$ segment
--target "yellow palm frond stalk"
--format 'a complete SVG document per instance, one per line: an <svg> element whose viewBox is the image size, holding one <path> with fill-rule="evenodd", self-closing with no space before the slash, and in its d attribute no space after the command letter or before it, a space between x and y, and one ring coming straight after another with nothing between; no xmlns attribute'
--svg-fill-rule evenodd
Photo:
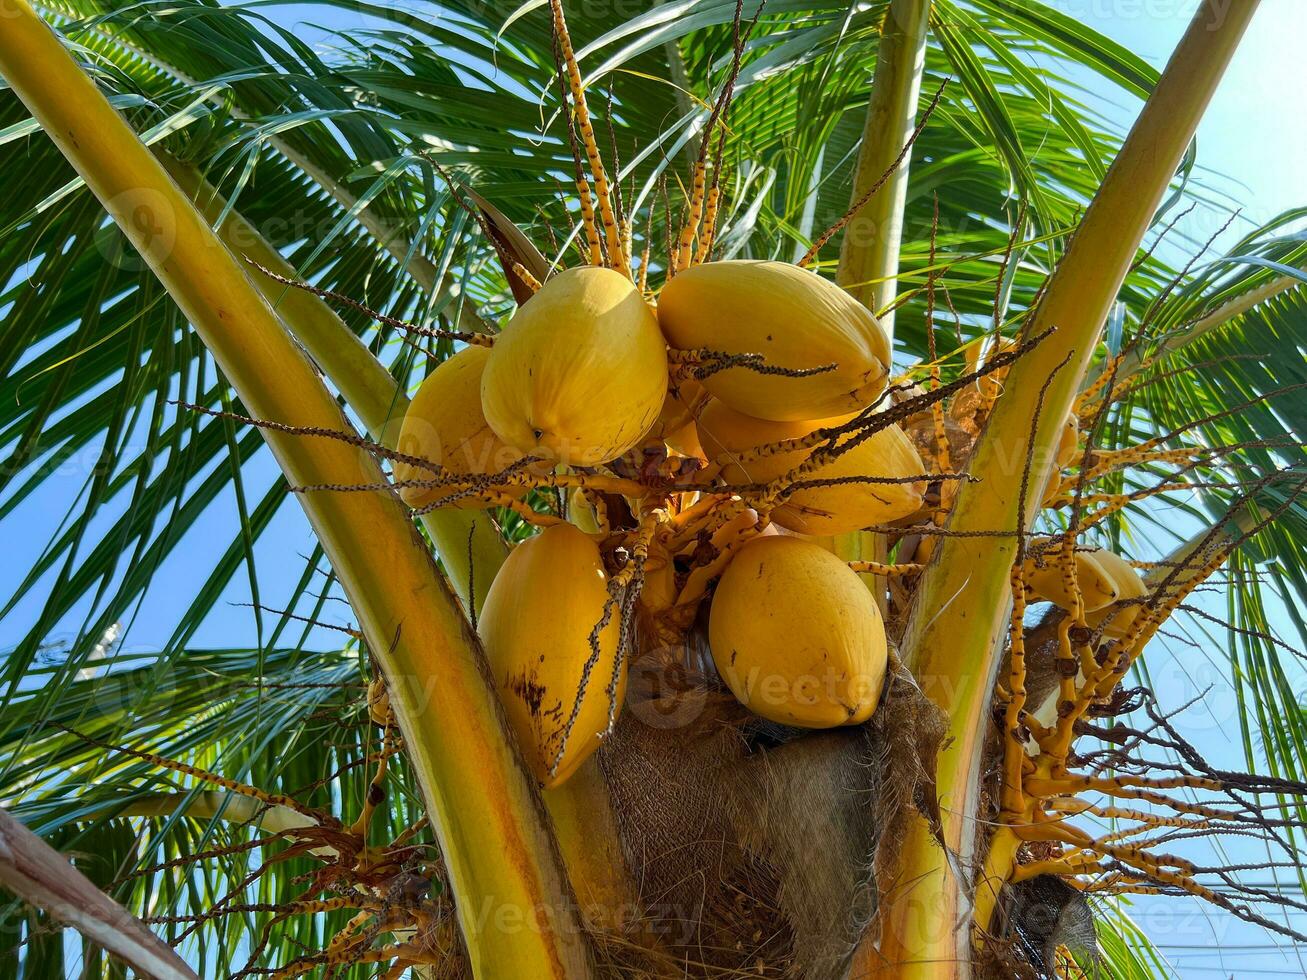
<svg viewBox="0 0 1307 980"><path fill-rule="evenodd" d="M251 279L289 330L338 389L375 441L394 449L408 401L389 371L321 298L307 291L288 287L267 276L255 274ZM489 584L507 556L507 545L487 513L471 509L441 508L421 516L453 588L466 609L473 602L478 615ZM275 248L191 166L157 152L160 161L232 251L285 278L297 279L297 273Z"/></svg>
<svg viewBox="0 0 1307 980"><path fill-rule="evenodd" d="M894 164L914 131L925 61L931 0L894 0L886 10L851 199L852 204L862 199ZM857 211L843 237L836 281L873 312L886 310L879 321L892 341L895 315L891 309L895 297L910 166L910 151L879 191ZM869 560L883 563L886 554L883 536L868 532L855 532L835 537L833 551L847 561ZM885 583L866 573L862 577L884 609Z"/></svg>
<svg viewBox="0 0 1307 980"><path fill-rule="evenodd" d="M970 911L954 869L972 866L979 761L1012 599L1009 574L1015 549L1014 529L1027 527L1047 481L1057 439L1094 349L1103 323L1145 232L1208 103L1258 4L1250 0L1217 14L1212 4L1203 4L1140 115L1026 327L1026 338L1054 328L1052 334L1014 366L968 469L980 482L961 485L949 527L956 535L942 538L934 560L923 574L904 642L909 664L925 691L949 715L951 743L939 759L938 780L946 854L920 819L902 848L896 878L882 883L879 950L864 950L853 975L905 978L955 978L970 955ZM1019 509L1019 483L1027 458L1033 461L1024 513ZM979 887L993 891L998 884L992 877ZM1030 432L1042 396L1039 427Z"/></svg>
<svg viewBox="0 0 1307 980"><path fill-rule="evenodd" d="M925 61L931 0L893 0L886 12L879 46L871 96L868 105L851 203L861 200L893 165L914 131ZM836 281L873 312L888 309L895 299L910 165L910 153L875 195L855 213L843 239ZM892 337L894 312L886 312L879 321Z"/></svg>
<svg viewBox="0 0 1307 980"><path fill-rule="evenodd" d="M521 764L488 679L483 657L453 597L400 505L387 492L301 494L306 513L352 603L370 647L383 665L393 705L444 853L473 970L480 977L587 977L592 967L537 791ZM292 425L342 429L348 425L338 406L235 258L25 0L8 0L0 22L0 72L98 197L173 296L254 416ZM267 432L267 440L288 480L295 485L376 483L382 476L371 456L348 444Z"/></svg>

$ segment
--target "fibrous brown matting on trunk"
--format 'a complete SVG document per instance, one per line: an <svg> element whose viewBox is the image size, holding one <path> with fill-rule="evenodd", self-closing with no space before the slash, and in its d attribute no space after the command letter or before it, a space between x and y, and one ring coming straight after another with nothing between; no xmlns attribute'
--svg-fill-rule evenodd
<svg viewBox="0 0 1307 980"><path fill-rule="evenodd" d="M935 797L930 768L943 736L943 720L901 667L892 674L881 707L868 725L809 732L779 728L760 722L713 688L713 679L691 674L674 692L631 703L600 755L632 879L636 882L644 917L629 940L656 948L680 976L841 977L876 908L874 869L878 848L891 848L901 839L905 809L923 804L928 816Z"/></svg>

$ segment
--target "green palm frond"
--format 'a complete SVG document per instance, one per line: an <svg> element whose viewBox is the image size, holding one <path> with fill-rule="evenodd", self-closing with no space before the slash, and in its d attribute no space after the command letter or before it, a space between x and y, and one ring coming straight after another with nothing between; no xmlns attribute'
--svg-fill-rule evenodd
<svg viewBox="0 0 1307 980"><path fill-rule="evenodd" d="M1111 980L1167 980L1176 975L1161 953L1155 948L1144 933L1128 914L1128 906L1118 899L1096 906L1096 922L1098 946L1097 957L1082 957L1080 964L1089 976L1101 976Z"/></svg>
<svg viewBox="0 0 1307 980"><path fill-rule="evenodd" d="M6 732L0 752L15 761L6 785L23 788L10 808L26 823L75 859L79 867L124 904L164 918L210 907L292 841L270 837L270 827L231 804L224 790L104 745L144 751L237 780L254 778L266 792L288 794L333 816L354 817L372 774L366 760L378 750L376 730L368 724L358 651L309 652L287 647L261 650L186 650L168 662L149 655L119 655L111 672L95 667L65 685L57 706L36 691L15 697L2 712ZM205 926L204 943L188 942L179 947L206 976L235 968L270 917L256 913L216 915ZM286 904L305 887L297 878L320 866L309 856L298 856L278 864L239 894L239 904ZM390 805L372 828L376 841L387 840L421 816L423 807L401 762L390 783ZM290 921L277 931L273 955L294 958L297 943L314 942L314 929L343 927L348 912ZM0 951L0 957L27 957L24 970L40 975L62 961L44 944L38 940ZM225 849L231 853L192 865L180 878L148 870L202 852ZM33 686L66 673L64 663L52 662L33 673ZM186 930L185 922L163 923L164 936L173 940ZM266 839L260 849L239 848L243 842Z"/></svg>
<svg viewBox="0 0 1307 980"><path fill-rule="evenodd" d="M1278 469L1286 478L1259 491L1256 503L1263 512L1277 511L1303 477L1307 456L1307 417L1302 396L1307 380L1300 337L1307 320L1307 291L1295 286L1193 339L1158 363L1159 382L1140 389L1127 407L1146 417L1149 425L1166 432L1191 420L1218 416L1235 403L1248 406L1198 427L1203 442L1210 445L1248 444L1250 448L1227 459L1223 471L1235 480L1251 480ZM1299 612L1307 601L1307 508L1296 502L1237 556L1230 568L1224 616L1231 626L1212 630L1225 641L1239 701L1256 709L1239 713L1248 764L1256 767L1263 758L1273 771L1297 778L1307 771L1307 733L1301 714L1298 675L1307 656L1307 634ZM1302 264L1307 247L1290 237L1252 249L1246 242L1234 254L1272 259L1272 265L1237 263L1233 286L1219 280L1206 296L1176 304L1182 310L1200 310L1232 289L1249 290ZM1229 503L1231 493L1208 493L1202 505L1208 516L1218 516ZM1202 365L1203 384L1195 384L1192 372L1166 374L1186 363ZM1184 323L1183 312L1171 311L1172 322ZM1230 263L1222 261L1212 268L1227 269Z"/></svg>

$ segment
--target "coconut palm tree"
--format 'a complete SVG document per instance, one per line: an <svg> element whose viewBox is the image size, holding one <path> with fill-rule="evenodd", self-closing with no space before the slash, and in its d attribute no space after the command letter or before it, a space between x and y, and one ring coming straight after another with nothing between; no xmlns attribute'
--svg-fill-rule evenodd
<svg viewBox="0 0 1307 980"><path fill-rule="evenodd" d="M4 172L0 519L15 528L35 504L76 483L58 527L4 600L3 806L179 951L199 974L529 976L1080 976L1096 920L1101 961L1114 976L1165 975L1164 965L1124 912L1130 893L1186 894L1294 936L1274 907L1295 901L1229 863L1204 867L1164 852L1189 837L1256 835L1276 856L1259 864L1301 874L1292 845L1306 818L1307 727L1294 686L1305 576L1303 486L1303 245L1293 211L1245 235L1217 260L1173 229L1196 193L1194 130L1257 4L1204 5L1164 73L1049 5L1001 0L490 5L456 0L435 11L343 0L314 5L315 44L293 29L290 5L0 0ZM592 492L627 496L639 474L588 470L534 479L529 493L411 515L383 485L415 385L467 343L496 333L558 266L629 261L652 289L704 256L798 262L841 284L893 337L899 420L920 422L940 472L910 527L852 531L820 542L864 576L896 647L884 698L867 725L809 736L756 722L697 658L639 671L612 735L563 787L541 791L504 719L475 629L509 549ZM1249 774L1218 771L1181 737L1143 647L1168 625L1227 659ZM1054 567L1078 569L1076 549L1108 547L1148 566L1129 631L1111 642L1088 628L1080 583L1066 612L1025 610L1039 541L1053 537ZM1 956L31 977L113 969L98 934L72 945L54 925L72 914L23 878L4 876L16 895ZM180 612L161 651L134 651L130 632L165 589ZM632 507L618 580L634 603L650 544ZM1147 102L1125 134L1084 98L1083 82ZM255 637L241 648L202 641L235 595ZM290 555L281 530L306 515L313 550ZM622 227L583 217L581 200L612 204ZM1060 464L1055 449L1073 414L1084 431ZM1219 616L1193 595L1204 580L1228 602Z"/></svg>

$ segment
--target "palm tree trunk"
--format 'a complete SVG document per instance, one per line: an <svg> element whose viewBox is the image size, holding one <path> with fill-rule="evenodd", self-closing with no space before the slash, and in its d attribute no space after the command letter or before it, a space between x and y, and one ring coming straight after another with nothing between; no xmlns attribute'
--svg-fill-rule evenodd
<svg viewBox="0 0 1307 980"><path fill-rule="evenodd" d="M1028 337L1055 327L1053 334L1013 367L968 469L982 481L961 486L948 529L963 534L1000 532L1009 536L943 537L932 563L922 575L904 644L907 661L924 690L949 716L952 741L941 756L937 773L946 853L920 819L902 850L896 880L882 885L880 950L861 959L859 975L904 978L952 978L967 975L970 958L969 884L955 873L972 867L977 838L978 770L1011 601L1009 574L1015 548L1011 530L1028 526L1051 470L1056 440L1097 342L1104 321L1156 209L1212 95L1258 4L1249 0L1218 14L1213 2L1201 7L1140 115L1025 330ZM1027 500L1018 500L1021 474L1028 458L1032 463Z"/></svg>
<svg viewBox="0 0 1307 980"><path fill-rule="evenodd" d="M327 493L299 495L303 506L352 603L371 650L382 663L398 719L445 857L473 970L478 977L589 977L592 963L536 787L523 766L507 731L481 652L444 580L400 505L387 493ZM187 316L252 414L297 427L349 428L338 406L236 260L25 0L6 0L0 23L0 72L115 219ZM383 476L369 454L340 442L269 431L267 441L289 482L295 485L374 483Z"/></svg>

